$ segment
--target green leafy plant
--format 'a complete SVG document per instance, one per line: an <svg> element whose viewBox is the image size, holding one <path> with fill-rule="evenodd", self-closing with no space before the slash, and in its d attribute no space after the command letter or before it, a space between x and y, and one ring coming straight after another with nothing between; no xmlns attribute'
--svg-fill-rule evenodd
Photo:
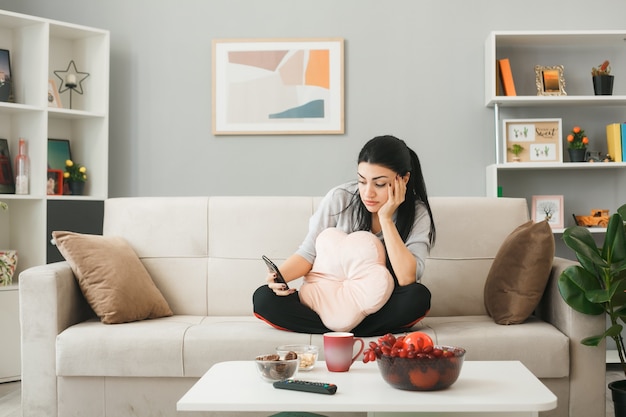
<svg viewBox="0 0 626 417"><path fill-rule="evenodd" d="M606 60L598 67L593 67L592 70L592 76L606 75L610 75L611 69L610 64L608 60Z"/></svg>
<svg viewBox="0 0 626 417"><path fill-rule="evenodd" d="M559 277L558 284L559 292L567 304L580 313L591 315L597 315L606 314L610 320L610 324L604 333L584 338L581 343L588 346L597 346L604 338L611 337L615 342L624 374L626 377L626 348L621 334L626 320L626 225L624 221L626 217L626 204L620 207L617 212L610 217L602 247L598 247L589 230L585 227L577 226L567 228L563 235L563 239L567 246L574 250L580 265L571 266L565 269Z"/></svg>
<svg viewBox="0 0 626 417"><path fill-rule="evenodd" d="M518 144L513 144L512 146L508 148L508 151L512 153L517 157L524 151L524 147L522 145Z"/></svg>
<svg viewBox="0 0 626 417"><path fill-rule="evenodd" d="M67 181L84 182L87 180L87 174L86 176L87 168L79 164L74 163L73 161L68 159L66 162L65 173L64 171L63 176Z"/></svg>

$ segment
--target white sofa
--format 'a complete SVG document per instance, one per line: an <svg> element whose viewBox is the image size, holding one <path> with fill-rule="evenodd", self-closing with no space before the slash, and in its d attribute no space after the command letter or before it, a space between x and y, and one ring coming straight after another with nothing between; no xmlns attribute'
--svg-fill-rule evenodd
<svg viewBox="0 0 626 417"><path fill-rule="evenodd" d="M287 343L310 343L322 346L322 336L279 331L252 316L251 294L265 280L266 270L260 255L265 254L279 262L294 252L307 231L308 221L320 199L316 197L138 197L106 200L103 234L124 236L137 253L174 312L174 316L125 324L107 325L100 323L85 301L67 262L34 267L20 274L20 298L22 334L22 400L24 417L67 416L114 417L196 415L175 412L175 403L211 365L224 360L247 360ZM487 315L483 299L484 282L495 254L508 234L529 218L526 200L478 197L442 197L430 199L437 228L437 242L427 261L423 282L433 292L430 315L415 327L431 334L437 343L466 347L466 360L520 360L558 396L558 408L542 416L604 417L605 391L605 356L604 349L581 346L580 338L601 332L605 323L602 317L589 317L574 312L560 299L555 280L569 261L555 257L551 278L536 314L521 325L499 326Z"/></svg>

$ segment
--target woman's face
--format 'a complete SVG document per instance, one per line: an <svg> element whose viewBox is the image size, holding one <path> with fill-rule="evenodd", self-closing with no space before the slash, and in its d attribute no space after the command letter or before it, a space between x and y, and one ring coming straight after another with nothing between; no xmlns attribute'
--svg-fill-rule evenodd
<svg viewBox="0 0 626 417"><path fill-rule="evenodd" d="M360 197L367 210L372 213L376 213L384 205L388 198L389 188L389 184L392 183L398 174L394 171L383 166L364 162L358 164L357 172L359 192Z"/></svg>

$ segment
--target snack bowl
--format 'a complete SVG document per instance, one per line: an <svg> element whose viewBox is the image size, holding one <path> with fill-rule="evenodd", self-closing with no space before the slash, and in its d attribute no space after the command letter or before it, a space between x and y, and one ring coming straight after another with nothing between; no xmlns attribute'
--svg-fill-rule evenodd
<svg viewBox="0 0 626 417"><path fill-rule="evenodd" d="M285 380L293 377L297 373L300 360L299 356L293 359L280 356L277 354L268 354L257 356L255 360L260 377L267 382L273 382Z"/></svg>
<svg viewBox="0 0 626 417"><path fill-rule="evenodd" d="M445 346L434 346L435 349L451 353L439 356L428 355L412 358L404 358L396 356L381 355L376 361L383 379L394 388L413 391L433 391L445 389L452 385L458 378L464 361L465 349L459 347Z"/></svg>
<svg viewBox="0 0 626 417"><path fill-rule="evenodd" d="M292 344L290 345L282 345L277 347L276 351L281 357L292 351L296 353L300 359L299 371L308 371L314 368L318 357L319 347L314 345L298 344Z"/></svg>

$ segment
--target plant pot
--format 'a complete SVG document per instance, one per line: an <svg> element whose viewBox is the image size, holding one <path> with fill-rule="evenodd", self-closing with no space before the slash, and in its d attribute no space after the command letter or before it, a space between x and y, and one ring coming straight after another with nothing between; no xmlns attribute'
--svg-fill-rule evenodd
<svg viewBox="0 0 626 417"><path fill-rule="evenodd" d="M85 182L77 181L69 181L68 183L71 196L72 195L83 195L85 184Z"/></svg>
<svg viewBox="0 0 626 417"><path fill-rule="evenodd" d="M0 285L10 285L17 265L18 258L18 254L17 250L0 250Z"/></svg>
<svg viewBox="0 0 626 417"><path fill-rule="evenodd" d="M569 157L570 158L570 162L585 162L586 160L586 148L582 149L568 149Z"/></svg>
<svg viewBox="0 0 626 417"><path fill-rule="evenodd" d="M614 75L595 75L597 76L592 76L595 95L612 95L613 87Z"/></svg>
<svg viewBox="0 0 626 417"><path fill-rule="evenodd" d="M626 379L624 380L620 380L609 383L608 386L612 393L612 398L614 406L615 417L626 417Z"/></svg>

